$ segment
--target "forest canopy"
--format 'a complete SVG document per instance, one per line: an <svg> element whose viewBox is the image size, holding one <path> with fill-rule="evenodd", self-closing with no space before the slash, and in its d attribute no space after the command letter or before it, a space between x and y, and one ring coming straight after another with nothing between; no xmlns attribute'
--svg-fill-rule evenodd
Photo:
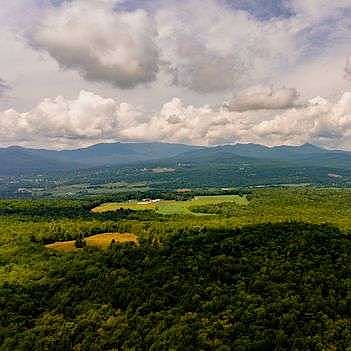
<svg viewBox="0 0 351 351"><path fill-rule="evenodd" d="M106 217L88 212L96 201L9 201L0 203L0 350L243 350L349 350L351 343L351 255L351 242L347 225L349 192L345 190L307 189L278 189L258 191L248 195L249 205L241 206L235 202L207 207L210 216L163 216L150 211L119 211L107 213ZM139 237L138 244L113 242L106 248L100 249L82 244L89 236L106 232L133 232ZM71 252L53 251L45 248L45 243L73 240L80 244ZM327 218L333 203L339 209L333 217ZM304 222L298 221L293 214L305 213ZM315 224L311 222L327 222L331 218L335 224ZM314 218L308 210L315 208ZM252 224L252 215L258 220Z"/></svg>

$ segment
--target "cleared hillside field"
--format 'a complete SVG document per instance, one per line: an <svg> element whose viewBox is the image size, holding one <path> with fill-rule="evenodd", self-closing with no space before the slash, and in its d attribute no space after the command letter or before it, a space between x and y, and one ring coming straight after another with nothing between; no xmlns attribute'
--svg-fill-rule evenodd
<svg viewBox="0 0 351 351"><path fill-rule="evenodd" d="M221 195L217 196L199 196L187 201L166 200L162 200L158 202L143 203L139 201L131 201L115 203L105 203L91 210L94 213L100 213L119 210L117 209L146 210L153 210L158 213L167 215L174 214L183 214L202 215L202 212L192 212L192 208L203 206L214 205L225 203L234 203L237 205L241 205L245 206L249 203L245 196L233 195Z"/></svg>
<svg viewBox="0 0 351 351"><path fill-rule="evenodd" d="M138 238L136 235L129 233L104 233L91 236L84 239L86 246L95 247L102 249L107 249L111 244L113 240L118 243L132 242L138 245ZM59 251L67 252L71 252L77 250L78 250L75 245L75 241L61 241L57 242L44 246L48 249Z"/></svg>

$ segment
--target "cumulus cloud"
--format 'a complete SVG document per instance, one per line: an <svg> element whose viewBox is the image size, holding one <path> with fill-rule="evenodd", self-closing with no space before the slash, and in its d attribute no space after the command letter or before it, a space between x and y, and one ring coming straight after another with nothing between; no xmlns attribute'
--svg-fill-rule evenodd
<svg viewBox="0 0 351 351"><path fill-rule="evenodd" d="M127 125L132 127L142 117L139 111L127 103L119 103L112 99L103 98L90 92L82 91L76 100L68 100L60 96L53 99L45 99L32 110L24 113L20 113L12 109L0 113L0 139L3 144L14 144L40 146L49 146L54 147L87 145L95 142L119 138L121 130Z"/></svg>
<svg viewBox="0 0 351 351"><path fill-rule="evenodd" d="M290 18L273 18L269 21L261 21L247 12L228 8L219 0L192 0L184 2L164 2L152 11L137 9L124 11L114 5L116 1L90 0L63 1L59 6L51 7L42 13L39 23L32 32L32 41L33 45L44 49L64 67L77 70L88 80L109 82L120 88L130 88L156 80L159 71L165 72L170 75L173 84L202 93L209 93L252 85L254 81L262 80L272 76L273 72L284 71L298 59L300 52L297 36L306 26L306 22Z"/></svg>
<svg viewBox="0 0 351 351"><path fill-rule="evenodd" d="M251 130L258 140L266 140L267 143L275 145L279 143L283 144L286 143L299 144L303 142L310 142L331 147L341 147L350 148L351 144L351 92L343 93L341 98L336 103L332 103L322 98L318 97L310 100L308 105L302 110L291 109L281 114L276 116L272 120L262 121Z"/></svg>
<svg viewBox="0 0 351 351"><path fill-rule="evenodd" d="M297 106L297 102L299 95L296 89L292 88L285 88L273 89L272 87L256 86L257 87L250 88L237 94L233 99L224 105L229 111L238 111L240 112L252 110L268 110L287 109L292 107Z"/></svg>
<svg viewBox="0 0 351 351"><path fill-rule="evenodd" d="M310 142L326 146L351 148L350 117L350 93L340 93L348 90L351 77L351 58L344 62L349 50L351 1L347 0L282 0L276 1L210 0L164 1L154 0L17 0L4 2L0 16L1 43L0 66L4 81L0 81L0 110L15 107L0 113L0 142L4 145L17 144L37 146L72 147L112 140L158 140L199 144L215 144L233 142L256 142L272 145ZM222 101L222 96L235 92L234 98L219 108L211 105ZM300 103L316 95L327 96L342 96L338 101L319 98ZM299 98L296 89L266 87L277 86L299 87L305 97ZM99 95L83 91L75 98L81 89L96 91ZM64 93L65 97L44 99L45 96L56 96ZM119 99L106 99L105 96L119 96ZM15 99L7 95L10 88ZM147 106L142 108L134 106L142 103ZM133 90L121 89L138 87Z"/></svg>
<svg viewBox="0 0 351 351"><path fill-rule="evenodd" d="M290 19L282 19L278 18L267 21L261 21L243 11L229 10L218 1L210 0L201 1L193 0L161 8L156 14L158 33L158 43L163 61L168 63L168 68L174 78L174 83L202 93L206 93L230 89L237 87L250 85L254 81L262 80L272 75L273 70L282 70L297 60L299 52L296 35L304 27L304 23Z"/></svg>
<svg viewBox="0 0 351 351"><path fill-rule="evenodd" d="M174 99L163 106L159 114L152 117L148 123L138 124L123 131L124 135L136 139L149 138L153 140L163 140L175 142L183 142L199 144L217 144L239 142L252 142L273 145L291 144L297 145L309 142L324 146L351 148L351 93L345 92L338 101L334 103L320 97L313 98L305 104L298 107L288 106L283 110L260 110L254 109L242 111L228 111L228 109L221 109L217 110L209 106L197 108L193 106L186 106L178 99Z"/></svg>
<svg viewBox="0 0 351 351"><path fill-rule="evenodd" d="M176 95L195 103L215 102L221 92L227 93L258 84L281 84L307 90L309 96L320 94L328 96L347 89L342 72L344 61L340 64L340 57L345 58L348 50L351 30L349 19L351 4L349 0L281 0L272 2L267 0L210 0L164 1L154 0L17 0L4 2L0 16L0 29L4 38L4 28L10 28L14 37L10 39L2 39L0 46L0 66L3 78L16 84L13 89L17 99L15 103L19 108L32 106L44 96L55 96L63 93L71 96L82 89L94 90L107 95L121 94L131 101L148 100L152 108ZM25 49L13 53L13 42L19 41ZM321 68L327 76L324 83L318 79ZM120 92L118 88L132 88L138 86L136 90ZM28 88L33 80L37 83L35 89ZM69 70L62 71L58 67L57 62ZM317 79L310 79L311 73Z"/></svg>
<svg viewBox="0 0 351 351"><path fill-rule="evenodd" d="M76 99L70 100L60 97L44 100L31 111L21 113L12 109L0 112L0 139L3 145L21 145L59 147L72 147L88 145L99 142L120 140L139 141L156 141L179 142L202 145L209 145L242 142L252 142L272 145L291 144L295 145L309 142L328 147L351 148L351 92L344 93L337 102L332 102L320 97L313 98L301 106L282 109L233 111L223 108L217 108L207 105L198 107L186 104L177 98L165 103L158 112L151 114L133 105L97 95L83 90Z"/></svg>
<svg viewBox="0 0 351 351"><path fill-rule="evenodd" d="M155 42L157 31L151 17L142 9L131 12L115 11L112 5L114 1L89 1L77 0L70 2L64 2L58 7L52 7L48 9L32 35L32 39L35 45L48 51L63 67L76 69L88 80L104 81L112 83L121 88L128 88L155 80L159 67L159 54Z"/></svg>
<svg viewBox="0 0 351 351"><path fill-rule="evenodd" d="M186 96L189 90L202 94L238 90L257 84L274 84L278 81L289 85L284 78L291 73L296 66L301 65L313 56L313 61L325 55L325 50L332 45L339 46L348 41L350 29L346 12L351 6L348 0L300 0L278 1L273 5L264 6L273 16L259 15L262 8L258 1L224 1L218 0L156 1L150 6L151 1L101 0L65 0L55 1L56 6L48 6L49 0L42 0L40 7L37 1L30 0L32 17L26 26L26 35L31 38L32 47L46 51L63 67L80 72L83 77L91 81L108 82L118 88L151 87L147 83L157 81L158 85L171 91L182 89L182 95ZM20 5L7 5L6 18L18 17L17 13L23 13L24 0L19 0ZM169 82L177 87L168 87Z"/></svg>

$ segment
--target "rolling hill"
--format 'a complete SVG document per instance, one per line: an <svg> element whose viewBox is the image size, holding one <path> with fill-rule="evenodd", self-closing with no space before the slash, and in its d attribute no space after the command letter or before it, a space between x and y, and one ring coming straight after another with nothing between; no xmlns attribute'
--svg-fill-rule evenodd
<svg viewBox="0 0 351 351"><path fill-rule="evenodd" d="M47 172L65 171L79 169L83 169L107 166L116 166L138 162L162 159L175 156L191 150L196 150L201 149L200 147L178 144L155 143L113 143L109 144L98 144L85 148L58 151L54 150L24 148L16 146L0 149L0 175L7 175L29 174Z"/></svg>
<svg viewBox="0 0 351 351"><path fill-rule="evenodd" d="M68 162L63 160L59 160L53 157L49 157L39 154L33 153L28 149L17 147L11 147L4 149L0 149L0 176L15 176L21 174L33 174L62 171L67 171L79 168L82 166L74 162Z"/></svg>
<svg viewBox="0 0 351 351"><path fill-rule="evenodd" d="M347 170L351 169L351 152L339 150L329 150L310 144L304 144L300 146L284 146L271 147L255 144L237 144L233 145L225 145L199 149L189 151L177 156L177 159L182 160L201 162L209 162L214 161L216 162L228 160L242 160L249 159L258 165L263 163L264 165L268 162L274 163L278 162L286 165L312 167L328 167Z"/></svg>
<svg viewBox="0 0 351 351"><path fill-rule="evenodd" d="M271 147L255 144L245 144L225 145L210 147L203 147L180 144L156 143L112 143L108 144L99 144L84 148L62 151L16 147L0 148L0 175L5 176L24 174L48 173L52 172L105 167L116 167L153 162L163 164L189 163L194 165L243 163L247 162L256 167L265 166L269 164L278 167L287 167L328 168L336 170L347 171L351 170L351 152L325 149L309 144L298 146L285 146Z"/></svg>

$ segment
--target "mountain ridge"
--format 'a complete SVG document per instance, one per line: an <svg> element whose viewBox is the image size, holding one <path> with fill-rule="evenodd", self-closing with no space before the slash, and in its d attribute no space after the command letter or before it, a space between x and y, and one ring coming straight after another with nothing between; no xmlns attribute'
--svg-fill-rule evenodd
<svg viewBox="0 0 351 351"><path fill-rule="evenodd" d="M322 166L327 163L338 168L344 168L351 167L351 152L340 150L330 150L308 143L297 146L284 145L271 147L252 143L242 143L213 146L196 146L184 144L154 142L134 143L115 142L117 143L101 143L78 149L58 150L27 148L19 146L11 146L4 148L0 148L0 175L11 175L46 172L65 171L103 167L111 167L153 161L194 161L203 163L221 160L225 163L246 158L257 160L257 163L279 161L308 166Z"/></svg>

